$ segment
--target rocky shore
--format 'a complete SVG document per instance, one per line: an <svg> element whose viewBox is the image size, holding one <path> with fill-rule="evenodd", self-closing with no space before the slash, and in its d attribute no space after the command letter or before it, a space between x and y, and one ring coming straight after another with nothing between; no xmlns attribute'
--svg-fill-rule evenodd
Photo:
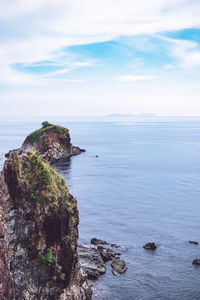
<svg viewBox="0 0 200 300"><path fill-rule="evenodd" d="M118 251L113 250L112 248L120 248L120 246L115 244L111 244L105 241L98 239L94 238L90 241L93 246L89 245L78 245L78 252L79 260L81 267L87 275L88 279L98 279L98 277L106 272L106 263L110 261L111 263L112 271L113 275L117 275L122 274L127 270L127 267L124 260L121 259L121 253ZM95 244L96 247L94 247Z"/></svg>

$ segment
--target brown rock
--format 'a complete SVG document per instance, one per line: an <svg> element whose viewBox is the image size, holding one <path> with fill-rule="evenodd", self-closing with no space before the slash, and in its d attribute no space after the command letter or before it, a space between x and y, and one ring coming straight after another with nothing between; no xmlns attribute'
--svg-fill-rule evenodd
<svg viewBox="0 0 200 300"><path fill-rule="evenodd" d="M118 258L114 260L111 264L112 270L113 268L112 272L114 275L123 274L127 269L127 267L125 261L120 259L121 258Z"/></svg>
<svg viewBox="0 0 200 300"><path fill-rule="evenodd" d="M32 300L37 298L40 299L59 299L66 289L69 295L72 287L80 297L86 297L85 293L90 295L91 291L84 276L82 277L78 261L77 249L78 227L79 220L76 199L71 196L64 181L49 165L42 162L35 153L28 152L19 155L13 152L9 154L9 158L5 163L3 172L1 175L0 190L5 192L0 198L0 203L3 209L4 219L4 231L0 229L2 242L4 233L7 245L1 247L2 256L0 252L0 266L2 267L1 278L3 284L0 293L0 299L4 300L2 293L5 291L12 293L12 279L14 284L16 299ZM6 259L6 253L9 253L10 267ZM6 299L15 299L11 293L12 297L8 295Z"/></svg>
<svg viewBox="0 0 200 300"><path fill-rule="evenodd" d="M105 245L111 245L109 243L105 241L100 239L92 238L91 240L91 244L98 245L100 244Z"/></svg>
<svg viewBox="0 0 200 300"><path fill-rule="evenodd" d="M187 241L191 244L198 245L199 243L195 241Z"/></svg>
<svg viewBox="0 0 200 300"><path fill-rule="evenodd" d="M144 249L149 250L156 250L157 247L154 242L150 242L146 244L143 246Z"/></svg>
<svg viewBox="0 0 200 300"><path fill-rule="evenodd" d="M199 266L200 264L200 259L196 259L194 260L193 260L192 264L197 265Z"/></svg>

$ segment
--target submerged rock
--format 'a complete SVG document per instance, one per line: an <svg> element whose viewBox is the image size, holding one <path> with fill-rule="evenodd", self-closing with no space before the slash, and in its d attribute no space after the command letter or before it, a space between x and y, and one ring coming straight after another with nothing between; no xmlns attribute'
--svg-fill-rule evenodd
<svg viewBox="0 0 200 300"><path fill-rule="evenodd" d="M120 248L121 246L117 244L112 243L111 246L111 247Z"/></svg>
<svg viewBox="0 0 200 300"><path fill-rule="evenodd" d="M154 242L150 242L146 244L143 246L144 249L149 250L156 250L157 247Z"/></svg>
<svg viewBox="0 0 200 300"><path fill-rule="evenodd" d="M198 245L199 243L195 241L187 241L191 244Z"/></svg>
<svg viewBox="0 0 200 300"><path fill-rule="evenodd" d="M200 259L196 259L194 260L193 260L192 264L197 265L199 266L200 264Z"/></svg>
<svg viewBox="0 0 200 300"><path fill-rule="evenodd" d="M92 238L91 240L91 244L98 245L102 244L103 245L111 245L109 243L103 240L95 238Z"/></svg>
<svg viewBox="0 0 200 300"><path fill-rule="evenodd" d="M46 162L53 163L62 158L66 158L71 156L80 154L81 152L85 152L85 149L82 149L71 144L71 140L68 129L61 126L51 124L46 121L42 123L42 128L35 131L28 135L23 144L21 148L17 149L11 151L5 155L7 157L14 152L19 155L29 151L36 152L40 158L42 160Z"/></svg>
<svg viewBox="0 0 200 300"><path fill-rule="evenodd" d="M125 261L120 259L121 258L116 258L111 264L112 270L113 268L112 272L114 275L123 274L127 269L127 267Z"/></svg>
<svg viewBox="0 0 200 300"><path fill-rule="evenodd" d="M97 279L100 275L105 273L106 271L106 266L104 262L98 249L90 247L90 246L83 245L79 245L78 248L78 252L79 260L81 267L83 270L87 275L89 279Z"/></svg>
<svg viewBox="0 0 200 300"><path fill-rule="evenodd" d="M98 249L103 260L105 262L112 260L117 257L121 255L121 253L117 252L114 251L114 250L107 248L101 247L103 246L98 246L97 249Z"/></svg>

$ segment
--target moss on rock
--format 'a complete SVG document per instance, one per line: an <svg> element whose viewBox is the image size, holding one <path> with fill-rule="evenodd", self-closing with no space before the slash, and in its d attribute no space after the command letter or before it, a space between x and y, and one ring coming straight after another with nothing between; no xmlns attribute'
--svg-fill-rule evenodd
<svg viewBox="0 0 200 300"><path fill-rule="evenodd" d="M58 125L54 125L49 123L46 121L42 123L43 127L35 131L28 135L24 142L24 144L28 144L27 143L32 145L39 142L41 137L42 136L47 133L51 132L56 133L59 135L60 139L65 139L68 134L68 129Z"/></svg>
<svg viewBox="0 0 200 300"><path fill-rule="evenodd" d="M60 206L59 204L60 202L70 208L73 207L73 203L69 199L69 192L66 184L64 179L49 165L41 161L37 154L32 152L26 152L28 153L21 158L16 153L10 157L10 161L13 165L15 170L19 188L22 189L22 186L26 185L26 191L30 196L30 200L34 201L35 199L41 202L46 202L50 204L56 208Z"/></svg>

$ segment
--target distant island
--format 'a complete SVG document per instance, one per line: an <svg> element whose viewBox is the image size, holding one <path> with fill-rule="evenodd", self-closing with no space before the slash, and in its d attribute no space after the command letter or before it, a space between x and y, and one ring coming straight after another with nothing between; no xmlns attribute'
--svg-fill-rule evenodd
<svg viewBox="0 0 200 300"><path fill-rule="evenodd" d="M52 122L60 122L58 123L67 122L121 122L156 122L183 122L200 121L200 116L164 116L158 115L154 113L148 113L132 114L112 113L114 114L110 114L98 116L68 116L70 115L62 116L49 116L27 117L18 117L12 118L12 123L13 121L18 122L40 122L45 118L49 119ZM10 118L6 117L2 117L0 122L5 123L3 122L8 123Z"/></svg>

